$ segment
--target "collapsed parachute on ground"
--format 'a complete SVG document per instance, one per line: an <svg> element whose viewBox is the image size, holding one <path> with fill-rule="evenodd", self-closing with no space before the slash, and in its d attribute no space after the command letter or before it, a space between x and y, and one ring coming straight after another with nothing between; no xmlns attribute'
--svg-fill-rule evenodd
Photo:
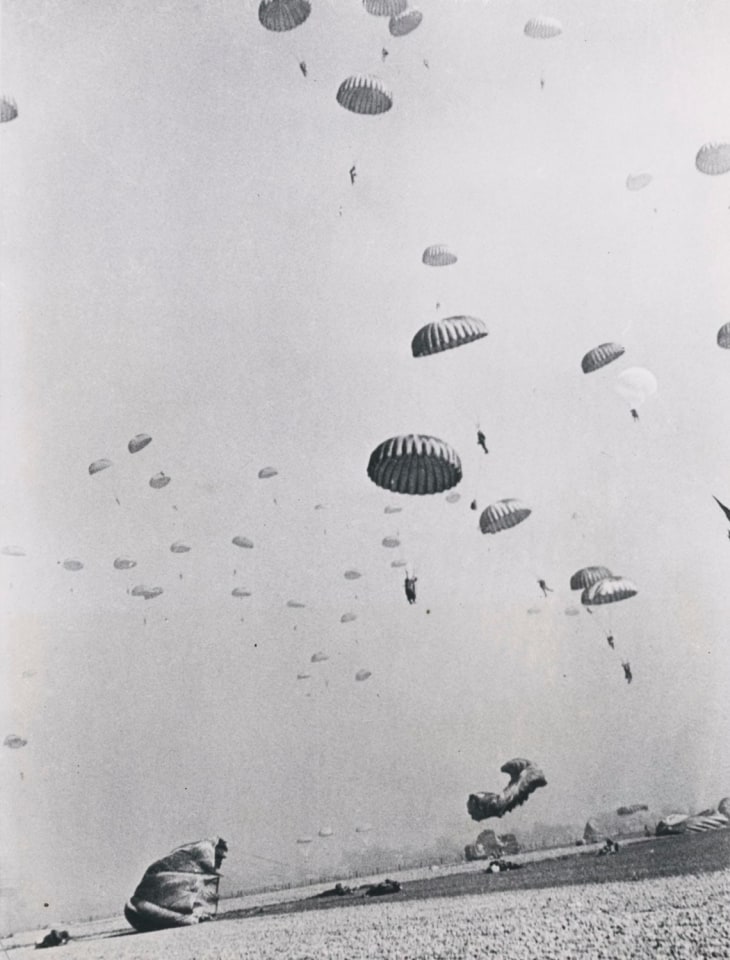
<svg viewBox="0 0 730 960"><path fill-rule="evenodd" d="M442 266L453 265L458 261L458 257L454 254L444 245L433 245L428 247L423 251L422 258L423 263L430 266Z"/></svg>
<svg viewBox="0 0 730 960"><path fill-rule="evenodd" d="M581 596L581 603L586 606L608 604L631 598L638 593L638 589L632 581L620 576L611 576L600 580L585 589Z"/></svg>
<svg viewBox="0 0 730 960"><path fill-rule="evenodd" d="M236 535L232 540L232 543L237 546L242 548L251 549L254 547L253 542L249 539L245 537Z"/></svg>
<svg viewBox="0 0 730 960"><path fill-rule="evenodd" d="M487 507L482 513L479 520L480 531L484 534L493 534L514 527L528 518L532 511L518 500L514 499L505 499L496 502Z"/></svg>
<svg viewBox="0 0 730 960"><path fill-rule="evenodd" d="M439 353L462 346L483 338L488 335L486 324L478 318L467 316L453 316L445 319L427 324L418 331L413 338L411 345L412 355L416 358L423 357Z"/></svg>
<svg viewBox="0 0 730 960"><path fill-rule="evenodd" d="M730 323L726 323L717 331L717 342L718 346L724 349L730 349Z"/></svg>
<svg viewBox="0 0 730 960"><path fill-rule="evenodd" d="M393 37L401 37L410 33L418 27L422 21L423 15L417 8L409 8L398 14L391 17L389 23L389 31Z"/></svg>
<svg viewBox="0 0 730 960"><path fill-rule="evenodd" d="M355 675L355 680L359 682L365 681L372 675L371 672L365 669L359 669Z"/></svg>
<svg viewBox="0 0 730 960"><path fill-rule="evenodd" d="M570 580L570 590L584 590L599 581L613 576L611 572L608 568L601 566L590 566L576 571L572 576Z"/></svg>
<svg viewBox="0 0 730 960"><path fill-rule="evenodd" d="M128 450L130 454L133 454L139 452L151 443L152 439L149 435L143 433L137 435L130 440L128 444Z"/></svg>
<svg viewBox="0 0 730 960"><path fill-rule="evenodd" d="M359 571L352 569L345 571L344 575L345 579L350 580L350 581L359 579L363 575Z"/></svg>
<svg viewBox="0 0 730 960"><path fill-rule="evenodd" d="M16 734L9 734L4 738L3 745L11 749L19 749L27 745L28 741Z"/></svg>
<svg viewBox="0 0 730 960"><path fill-rule="evenodd" d="M703 173L712 176L724 174L730 172L730 143L709 142L703 145L698 152L696 156L695 163L698 170Z"/></svg>
<svg viewBox="0 0 730 960"><path fill-rule="evenodd" d="M594 372L595 371L619 358L625 351L624 347L615 343L604 343L586 353L582 359L581 366L584 373Z"/></svg>
<svg viewBox="0 0 730 960"><path fill-rule="evenodd" d="M107 459L103 458L91 463L88 468L88 472L92 476L112 466L112 462Z"/></svg>
<svg viewBox="0 0 730 960"><path fill-rule="evenodd" d="M190 552L191 548L190 546L181 541L176 541L170 545L170 550L172 553L179 554Z"/></svg>
<svg viewBox="0 0 730 960"><path fill-rule="evenodd" d="M628 816L641 811L648 811L649 809L648 805L639 803L625 806L621 806L616 810L617 816Z"/></svg>
<svg viewBox="0 0 730 960"><path fill-rule="evenodd" d="M261 0L258 12L259 22L268 30L275 32L284 32L295 28L305 22L311 13L311 0Z"/></svg>
<svg viewBox="0 0 730 960"><path fill-rule="evenodd" d="M13 120L18 116L18 109L15 100L3 94L0 98L0 122L4 123Z"/></svg>
<svg viewBox="0 0 730 960"><path fill-rule="evenodd" d="M131 559L122 557L117 557L114 561L113 565L115 569L120 570L128 570L136 567L137 563L136 561Z"/></svg>
<svg viewBox="0 0 730 960"><path fill-rule="evenodd" d="M380 444L371 454L367 469L368 476L377 485L392 492L423 495L443 492L458 484L462 478L461 462L457 453L445 442L431 436L410 434L393 437Z"/></svg>
<svg viewBox="0 0 730 960"><path fill-rule="evenodd" d="M389 111L394 103L392 95L376 77L357 75L348 78L340 84L336 97L338 103L350 112L365 115L377 115Z"/></svg>
<svg viewBox="0 0 730 960"><path fill-rule="evenodd" d="M545 17L538 17L529 19L524 27L524 34L530 38L539 39L547 39L555 37L561 34L563 29L561 23L556 19Z"/></svg>
<svg viewBox="0 0 730 960"><path fill-rule="evenodd" d="M354 613L346 613L341 616L340 621L342 623L354 622L357 618Z"/></svg>
<svg viewBox="0 0 730 960"><path fill-rule="evenodd" d="M278 475L278 471L273 467L265 467L258 471L258 478L262 479L266 479L271 478Z"/></svg>
<svg viewBox="0 0 730 960"><path fill-rule="evenodd" d="M610 839L614 840L618 837L626 837L646 835L647 832L653 833L656 827L657 817L650 814L645 806L629 814L621 814L617 811L607 811L591 817L586 823L583 834L583 838L586 843L598 843Z"/></svg>
<svg viewBox="0 0 730 960"><path fill-rule="evenodd" d="M400 541L395 537L390 536L384 538L381 542L384 547L392 549L396 548L400 546Z"/></svg>
<svg viewBox="0 0 730 960"><path fill-rule="evenodd" d="M75 572L80 571L84 566L83 562L77 559L67 559L62 562L62 568L68 571Z"/></svg>
<svg viewBox="0 0 730 960"><path fill-rule="evenodd" d="M363 5L368 13L377 16L387 16L392 17L400 14L407 8L407 0L363 0Z"/></svg>
<svg viewBox="0 0 730 960"><path fill-rule="evenodd" d="M165 857L153 863L148 869L124 909L126 919L135 930L142 932L196 924L213 919L217 910L218 888L220 877L219 869L227 853L227 843L221 838L215 837L178 847Z"/></svg>
<svg viewBox="0 0 730 960"><path fill-rule="evenodd" d="M648 173L643 173L639 174L626 176L626 186L629 191L638 191L645 188L647 186L652 182L652 176Z"/></svg>
<svg viewBox="0 0 730 960"><path fill-rule="evenodd" d="M22 547L15 545L7 545L3 546L1 551L2 555L13 557L22 557L26 556L26 553Z"/></svg>
<svg viewBox="0 0 730 960"><path fill-rule="evenodd" d="M529 760L521 758L516 758L506 762L500 769L511 777L509 783L501 793L479 793L469 795L466 809L473 820L478 821L493 817L500 817L525 802L533 791L548 784L542 771Z"/></svg>
<svg viewBox="0 0 730 960"><path fill-rule="evenodd" d="M677 814L667 816L656 825L656 836L677 835L688 833L700 833L730 828L730 818L718 810L713 810L690 816Z"/></svg>
<svg viewBox="0 0 730 960"><path fill-rule="evenodd" d="M297 680L302 680L311 678L311 674L305 672L301 672L297 674Z"/></svg>
<svg viewBox="0 0 730 960"><path fill-rule="evenodd" d="M170 483L171 479L170 477L164 474L164 472L160 472L149 479L149 485L154 489L162 489Z"/></svg>

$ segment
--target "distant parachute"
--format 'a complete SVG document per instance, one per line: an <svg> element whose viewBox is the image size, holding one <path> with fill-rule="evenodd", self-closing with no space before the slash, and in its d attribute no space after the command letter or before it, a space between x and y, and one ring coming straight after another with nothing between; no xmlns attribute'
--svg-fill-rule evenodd
<svg viewBox="0 0 730 960"><path fill-rule="evenodd" d="M415 8L408 8L401 13L390 17L389 30L392 36L399 37L409 34L419 26L423 18L423 14Z"/></svg>
<svg viewBox="0 0 730 960"><path fill-rule="evenodd" d="M92 476L112 466L112 462L107 459L103 458L91 463L88 468L88 472Z"/></svg>
<svg viewBox="0 0 730 960"><path fill-rule="evenodd" d="M326 653L322 652L315 652L310 658L310 663L318 663L328 661L329 657Z"/></svg>
<svg viewBox="0 0 730 960"><path fill-rule="evenodd" d="M365 669L362 669L357 671L355 675L355 680L361 682L366 680L372 675L371 672Z"/></svg>
<svg viewBox="0 0 730 960"><path fill-rule="evenodd" d="M258 478L262 479L266 479L271 478L277 475L278 471L273 467L268 466L261 469L258 473Z"/></svg>
<svg viewBox="0 0 730 960"><path fill-rule="evenodd" d="M128 570L136 567L137 563L136 561L131 559L122 557L117 557L114 561L113 565L115 569L120 570Z"/></svg>
<svg viewBox="0 0 730 960"><path fill-rule="evenodd" d="M176 541L170 545L170 550L172 553L179 554L190 552L191 548L190 546L181 541Z"/></svg>
<svg viewBox="0 0 730 960"><path fill-rule="evenodd" d="M617 378L615 388L617 393L624 399L630 402L634 407L642 403L657 391L658 387L656 378L647 368L634 367L623 371Z"/></svg>
<svg viewBox="0 0 730 960"><path fill-rule="evenodd" d="M625 348L619 344L613 343L604 343L585 354L581 362L582 369L584 373L588 373L593 372L610 363L617 359L624 354Z"/></svg>
<svg viewBox="0 0 730 960"><path fill-rule="evenodd" d="M456 503L460 500L461 496L458 492L452 492L447 495L445 499L448 503L452 504Z"/></svg>
<svg viewBox="0 0 730 960"><path fill-rule="evenodd" d="M309 674L305 672L301 672L297 674L297 680L302 680L311 678L311 674Z"/></svg>
<svg viewBox="0 0 730 960"><path fill-rule="evenodd" d="M4 738L3 745L11 749L19 749L27 745L28 741L16 734L9 734Z"/></svg>
<svg viewBox="0 0 730 960"><path fill-rule="evenodd" d="M153 599L161 595L164 592L162 587L153 587L151 588L144 585L136 585L131 591L131 595L137 597L142 597L146 600Z"/></svg>
<svg viewBox="0 0 730 960"><path fill-rule="evenodd" d="M643 173L639 174L626 176L626 186L629 191L638 191L645 188L647 186L652 182L652 176L648 173Z"/></svg>
<svg viewBox="0 0 730 960"><path fill-rule="evenodd" d="M18 109L15 100L5 94L0 97L0 122L4 123L15 119L18 115Z"/></svg>
<svg viewBox="0 0 730 960"><path fill-rule="evenodd" d="M458 261L458 257L454 254L444 245L431 245L423 251L422 258L423 263L430 266L442 266L453 265Z"/></svg>
<svg viewBox="0 0 730 960"><path fill-rule="evenodd" d="M572 606L565 608L564 613L567 617L568 616L574 617L580 615L580 611L577 607Z"/></svg>
<svg viewBox="0 0 730 960"><path fill-rule="evenodd" d="M483 338L489 334L486 325L481 319L467 316L453 316L443 320L430 323L421 328L414 336L411 343L412 355L417 358L431 355L462 346Z"/></svg>
<svg viewBox="0 0 730 960"><path fill-rule="evenodd" d="M318 836L322 838L328 838L332 836L334 831L331 827L327 826L328 827L322 827L318 832Z"/></svg>
<svg viewBox="0 0 730 960"><path fill-rule="evenodd" d="M237 546L243 548L252 549L254 546L253 542L249 539L245 537L241 536L236 536L232 539L232 543Z"/></svg>
<svg viewBox="0 0 730 960"><path fill-rule="evenodd" d="M387 548L396 548L400 546L400 541L395 537L389 536L382 539L382 545Z"/></svg>
<svg viewBox="0 0 730 960"><path fill-rule="evenodd" d="M648 811L649 807L645 804L639 804L641 803L624 806L620 806L616 811L617 815L622 816L629 816L640 811Z"/></svg>
<svg viewBox="0 0 730 960"><path fill-rule="evenodd" d="M238 598L246 598L252 596L252 592L246 588L242 587L235 587L231 592L231 596Z"/></svg>
<svg viewBox="0 0 730 960"><path fill-rule="evenodd" d="M628 579L617 576L611 576L598 581L585 589L581 596L581 603L586 606L607 604L631 598L638 593L638 588Z"/></svg>
<svg viewBox="0 0 730 960"><path fill-rule="evenodd" d="M443 492L458 484L462 478L462 467L458 454L444 441L429 436L412 434L393 437L380 444L371 454L367 469L368 476L376 485L393 492L421 495Z"/></svg>
<svg viewBox="0 0 730 960"><path fill-rule="evenodd" d="M677 814L668 816L658 823L656 829L656 836L674 835L678 834L707 832L720 829L724 830L730 828L730 821L727 816L718 811L710 811L691 816Z"/></svg>
<svg viewBox="0 0 730 960"><path fill-rule="evenodd" d="M394 101L392 95L377 78L360 75L350 77L341 83L336 96L337 102L346 109L357 114L368 115L377 115L389 111Z"/></svg>
<svg viewBox="0 0 730 960"><path fill-rule="evenodd" d="M128 446L129 453L132 454L139 452L152 442L152 438L148 435L143 433L135 436L129 441Z"/></svg>
<svg viewBox="0 0 730 960"><path fill-rule="evenodd" d="M340 621L342 624L355 621L358 617L353 613L346 613L341 616Z"/></svg>
<svg viewBox="0 0 730 960"><path fill-rule="evenodd" d="M399 568L407 566L407 561L402 559L401 559L391 561L391 567L395 568Z"/></svg>
<svg viewBox="0 0 730 960"><path fill-rule="evenodd" d="M311 0L261 0L258 12L259 22L268 30L276 32L288 31L304 23L311 13Z"/></svg>
<svg viewBox="0 0 730 960"><path fill-rule="evenodd" d="M493 534L514 527L529 517L532 511L518 500L514 499L504 499L489 505L482 513L479 520L481 532L485 534Z"/></svg>
<svg viewBox="0 0 730 960"><path fill-rule="evenodd" d="M541 609L537 607L531 607L526 611L530 615L538 615L541 613Z"/></svg>
<svg viewBox="0 0 730 960"><path fill-rule="evenodd" d="M345 579L350 580L355 580L359 579L362 575L359 571L352 569L346 571L344 575Z"/></svg>
<svg viewBox="0 0 730 960"><path fill-rule="evenodd" d="M397 16L405 10L407 5L407 0L363 0L363 4L367 12L376 16L387 16L392 17Z"/></svg>
<svg viewBox="0 0 730 960"><path fill-rule="evenodd" d="M65 570L73 572L80 571L84 566L83 562L77 559L68 559L63 561L62 565Z"/></svg>
<svg viewBox="0 0 730 960"><path fill-rule="evenodd" d="M164 472L160 472L153 476L149 481L149 485L154 489L161 489L168 485L171 479L170 477L165 475Z"/></svg>
<svg viewBox="0 0 730 960"><path fill-rule="evenodd" d="M362 834L371 832L373 828L371 824L367 823L365 824L361 824L355 827L355 833Z"/></svg>
<svg viewBox="0 0 730 960"><path fill-rule="evenodd" d="M145 600L153 599L163 594L163 588L159 587L154 587L146 591L144 595Z"/></svg>
<svg viewBox="0 0 730 960"><path fill-rule="evenodd" d="M536 17L527 21L524 28L525 35L531 38L538 39L547 39L555 37L561 34L563 29L561 23L556 19L545 17Z"/></svg>
<svg viewBox="0 0 730 960"><path fill-rule="evenodd" d="M698 152L696 156L695 163L698 170L703 173L712 176L724 174L730 172L730 143L726 143L710 142L703 145Z"/></svg>
<svg viewBox="0 0 730 960"><path fill-rule="evenodd" d="M601 566L590 566L576 571L572 576L570 580L570 590L583 590L597 582L612 576L611 572L608 568Z"/></svg>
<svg viewBox="0 0 730 960"><path fill-rule="evenodd" d="M384 507L384 514L393 514L397 513L402 512L403 507L389 506Z"/></svg>
<svg viewBox="0 0 730 960"><path fill-rule="evenodd" d="M288 600L286 604L287 607L297 609L305 608L306 604L298 601L292 600Z"/></svg>
<svg viewBox="0 0 730 960"><path fill-rule="evenodd" d="M730 349L730 323L726 323L717 331L717 342L718 346L724 349Z"/></svg>
<svg viewBox="0 0 730 960"><path fill-rule="evenodd" d="M542 771L530 761L522 758L515 758L502 765L501 771L510 776L509 785L500 793L479 793L470 795L467 804L468 813L473 820L478 821L493 817L500 817L526 801L532 792L548 784Z"/></svg>
<svg viewBox="0 0 730 960"><path fill-rule="evenodd" d="M15 545L7 545L2 547L1 553L6 556L15 557L22 557L26 556L26 552L22 547Z"/></svg>

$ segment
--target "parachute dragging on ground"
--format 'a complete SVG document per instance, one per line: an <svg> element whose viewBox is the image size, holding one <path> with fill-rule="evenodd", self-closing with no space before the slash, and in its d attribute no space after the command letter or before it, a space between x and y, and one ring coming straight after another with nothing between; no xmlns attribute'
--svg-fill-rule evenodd
<svg viewBox="0 0 730 960"><path fill-rule="evenodd" d="M439 353L462 346L483 338L488 335L486 324L478 318L467 316L452 316L440 321L433 322L425 325L413 337L411 345L412 355L416 358L423 357Z"/></svg>
<svg viewBox="0 0 730 960"><path fill-rule="evenodd" d="M525 802L533 791L548 784L542 771L528 759L516 758L505 762L500 769L511 777L509 783L501 793L491 793L487 792L472 794L468 798L467 809L472 819L478 821L493 817L500 817Z"/></svg>
<svg viewBox="0 0 730 960"><path fill-rule="evenodd" d="M690 816L677 814L667 816L656 825L656 836L677 835L688 833L700 833L730 828L730 818L718 810L713 810Z"/></svg>
<svg viewBox="0 0 730 960"><path fill-rule="evenodd" d="M460 457L450 446L440 439L425 435L410 434L392 437L379 445L371 454L367 469L368 476L376 485L392 492L423 495L443 492L457 485L463 477Z"/></svg>
<svg viewBox="0 0 730 960"><path fill-rule="evenodd" d="M311 13L311 0L261 0L258 12L259 23L268 30L275 32L282 32L291 30L305 22Z"/></svg>
<svg viewBox="0 0 730 960"><path fill-rule="evenodd" d="M178 847L165 857L155 862L149 867L124 909L126 919L135 930L142 932L197 924L214 918L217 908L220 875L219 869L227 853L227 841L217 837Z"/></svg>

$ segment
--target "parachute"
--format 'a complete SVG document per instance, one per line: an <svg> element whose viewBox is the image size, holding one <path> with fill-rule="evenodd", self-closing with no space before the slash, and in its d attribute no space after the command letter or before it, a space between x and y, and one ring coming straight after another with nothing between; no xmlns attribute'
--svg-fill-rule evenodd
<svg viewBox="0 0 730 960"><path fill-rule="evenodd" d="M261 0L258 12L259 20L262 26L271 31L280 32L291 30L305 22L311 12L311 0Z"/></svg>
<svg viewBox="0 0 730 960"><path fill-rule="evenodd" d="M112 466L112 462L109 460L104 458L93 462L89 465L88 470L89 474L93 476L97 473L107 469Z"/></svg>
<svg viewBox="0 0 730 960"><path fill-rule="evenodd" d="M149 481L149 485L154 489L161 489L168 485L171 479L171 478L165 475L164 472L160 472L153 476Z"/></svg>
<svg viewBox="0 0 730 960"><path fill-rule="evenodd" d="M648 811L649 807L645 804L638 803L626 806L621 806L616 810L617 816L629 816L637 812L644 811Z"/></svg>
<svg viewBox="0 0 730 960"><path fill-rule="evenodd" d="M367 12L376 16L387 16L392 17L397 16L405 10L407 5L407 0L363 0L363 4Z"/></svg>
<svg viewBox="0 0 730 960"><path fill-rule="evenodd" d="M371 824L362 824L355 827L355 833L362 834L371 832L373 828Z"/></svg>
<svg viewBox="0 0 730 960"><path fill-rule="evenodd" d="M130 454L133 454L139 452L152 442L152 438L148 435L143 433L137 435L130 440L128 444L128 450Z"/></svg>
<svg viewBox="0 0 730 960"><path fill-rule="evenodd" d="M8 545L2 547L1 553L6 556L15 557L22 557L26 556L26 553L22 547L15 545Z"/></svg>
<svg viewBox="0 0 730 960"><path fill-rule="evenodd" d="M351 112L364 115L377 115L388 111L392 107L393 101L392 95L377 78L361 75L356 75L348 78L340 84L336 97L338 103Z"/></svg>
<svg viewBox="0 0 730 960"><path fill-rule="evenodd" d="M253 542L249 539L245 537L241 536L236 536L232 539L232 543L237 546L243 548L252 549L254 546Z"/></svg>
<svg viewBox="0 0 730 960"><path fill-rule="evenodd" d="M537 607L531 607L526 611L530 615L538 615L541 613L541 609Z"/></svg>
<svg viewBox="0 0 730 960"><path fill-rule="evenodd" d="M15 119L18 115L17 103L11 98L3 94L0 98L0 122L4 123Z"/></svg>
<svg viewBox="0 0 730 960"><path fill-rule="evenodd" d="M443 266L452 265L458 261L458 257L454 254L444 245L433 245L428 247L423 251L422 258L423 263L430 266Z"/></svg>
<svg viewBox="0 0 730 960"><path fill-rule="evenodd" d="M297 674L297 680L302 680L311 678L311 674L305 673L306 672L301 672Z"/></svg>
<svg viewBox="0 0 730 960"><path fill-rule="evenodd" d="M585 588L581 596L581 603L586 606L607 604L631 598L638 593L637 587L628 579L618 576L611 576L600 580Z"/></svg>
<svg viewBox="0 0 730 960"><path fill-rule="evenodd" d="M395 568L399 568L403 567L407 565L407 561L405 560L393 560L391 563L391 567Z"/></svg>
<svg viewBox="0 0 730 960"><path fill-rule="evenodd" d="M659 836L706 832L730 827L730 821L726 815L717 810L713 810L691 816L676 814L668 816L658 823L656 829L656 835Z"/></svg>
<svg viewBox="0 0 730 960"><path fill-rule="evenodd" d="M359 571L352 569L346 571L344 575L345 579L350 580L355 580L359 579L362 575Z"/></svg>
<svg viewBox="0 0 730 960"><path fill-rule="evenodd" d="M524 27L524 34L529 37L535 39L546 39L553 38L561 34L563 30L561 23L556 19L545 17L538 17L529 19Z"/></svg>
<svg viewBox="0 0 730 960"><path fill-rule="evenodd" d="M657 391L658 385L655 377L648 369L637 367L626 370L619 374L615 386L616 392L635 407L642 403Z"/></svg>
<svg viewBox="0 0 730 960"><path fill-rule="evenodd" d="M448 494L445 499L448 503L452 504L457 503L460 499L461 495L457 492L453 492Z"/></svg>
<svg viewBox="0 0 730 960"><path fill-rule="evenodd" d="M64 569L68 571L75 572L80 571L84 566L83 562L77 559L68 559L63 561L62 565Z"/></svg>
<svg viewBox="0 0 730 960"><path fill-rule="evenodd" d="M243 587L235 587L231 592L231 596L238 598L246 598L252 596L252 592L247 589Z"/></svg>
<svg viewBox="0 0 730 960"><path fill-rule="evenodd" d="M393 514L397 513L402 512L402 507L388 506L384 507L384 514Z"/></svg>
<svg viewBox="0 0 730 960"><path fill-rule="evenodd" d="M422 13L418 10L414 8L408 8L401 13L390 17L389 30L392 36L397 37L405 36L410 33L418 27L422 21L423 17Z"/></svg>
<svg viewBox="0 0 730 960"><path fill-rule="evenodd" d="M634 805L639 808L628 814L622 814L620 810L628 810L628 807L622 807L615 811L603 812L591 817L586 823L583 834L583 838L586 843L596 843L619 837L643 836L648 828L653 833L656 826L657 818L649 813L646 805Z"/></svg>
<svg viewBox="0 0 730 960"><path fill-rule="evenodd" d="M11 749L19 749L27 745L28 741L16 734L9 734L4 738L3 745Z"/></svg>
<svg viewBox="0 0 730 960"><path fill-rule="evenodd" d="M153 599L159 596L163 593L163 589L160 587L156 587L150 588L144 585L136 585L131 591L131 595L137 597L142 597L146 600Z"/></svg>
<svg viewBox="0 0 730 960"><path fill-rule="evenodd" d="M380 444L371 454L367 469L368 476L377 485L392 492L422 495L443 492L457 485L462 478L461 462L457 453L445 442L431 436L410 434L393 437Z"/></svg>
<svg viewBox="0 0 730 960"><path fill-rule="evenodd" d="M574 617L580 615L580 610L576 607L570 606L564 609L564 614L567 616Z"/></svg>
<svg viewBox="0 0 730 960"><path fill-rule="evenodd" d="M365 669L359 669L355 675L355 680L359 682L365 681L372 675L371 672Z"/></svg>
<svg viewBox="0 0 730 960"><path fill-rule="evenodd" d="M113 565L115 569L120 570L128 570L136 567L137 563L136 561L131 559L122 557L117 557L114 561Z"/></svg>
<svg viewBox="0 0 730 960"><path fill-rule="evenodd" d="M318 832L318 836L322 838L328 838L332 836L334 831L331 827L327 826L321 828Z"/></svg>
<svg viewBox="0 0 730 960"><path fill-rule="evenodd" d="M427 324L418 331L413 338L411 344L412 354L415 358L427 356L465 345L472 342L486 337L488 333L485 323L479 319L467 316L453 316L443 320Z"/></svg>
<svg viewBox="0 0 730 960"><path fill-rule="evenodd" d="M190 546L181 541L177 541L170 545L170 550L172 553L179 554L190 552L191 548Z"/></svg>
<svg viewBox="0 0 730 960"><path fill-rule="evenodd" d="M310 658L310 662L313 663L325 662L329 659L328 655L323 652L315 652Z"/></svg>
<svg viewBox="0 0 730 960"><path fill-rule="evenodd" d="M726 323L717 331L717 342L718 346L724 349L730 349L730 323Z"/></svg>
<svg viewBox="0 0 730 960"><path fill-rule="evenodd" d="M467 804L468 813L473 820L478 821L493 817L500 817L525 802L533 791L548 784L542 771L529 760L521 758L515 758L504 763L500 769L510 777L509 783L501 793L479 793L470 795Z"/></svg>
<svg viewBox="0 0 730 960"><path fill-rule="evenodd" d="M278 471L273 467L265 467L258 471L258 478L262 479L266 479L271 478L277 475Z"/></svg>
<svg viewBox="0 0 730 960"><path fill-rule="evenodd" d="M292 600L288 600L286 604L287 607L297 609L301 609L306 607L306 604L298 601Z"/></svg>
<svg viewBox="0 0 730 960"><path fill-rule="evenodd" d="M572 575L570 582L570 590L583 590L591 586L598 581L611 577L612 573L608 568L601 566L591 566L581 569Z"/></svg>
<svg viewBox="0 0 730 960"><path fill-rule="evenodd" d="M726 143L710 142L703 145L698 152L696 156L695 163L698 170L705 174L714 176L724 174L730 172L730 143Z"/></svg>
<svg viewBox="0 0 730 960"><path fill-rule="evenodd" d="M514 527L529 517L532 511L518 500L514 499L505 499L496 502L487 507L482 513L479 520L480 529L483 534L493 534Z"/></svg>
<svg viewBox="0 0 730 960"><path fill-rule="evenodd" d="M584 373L588 373L593 372L619 358L625 351L624 347L615 343L604 343L586 353L581 362L581 366Z"/></svg>
<svg viewBox="0 0 730 960"><path fill-rule="evenodd" d="M395 537L387 536L382 541L382 546L389 548L396 548L400 546L400 541Z"/></svg>
<svg viewBox="0 0 730 960"><path fill-rule="evenodd" d="M643 173L639 174L626 176L626 186L629 191L638 191L648 186L652 181L652 176L648 173Z"/></svg>
<svg viewBox="0 0 730 960"><path fill-rule="evenodd" d="M355 621L357 618L354 613L345 613L341 616L340 621L342 624Z"/></svg>
<svg viewBox="0 0 730 960"><path fill-rule="evenodd" d="M135 930L144 932L172 927L194 925L213 918L216 914L220 876L219 869L228 849L225 841L219 836L178 847L165 857L155 862L149 867L124 909L126 919Z"/></svg>

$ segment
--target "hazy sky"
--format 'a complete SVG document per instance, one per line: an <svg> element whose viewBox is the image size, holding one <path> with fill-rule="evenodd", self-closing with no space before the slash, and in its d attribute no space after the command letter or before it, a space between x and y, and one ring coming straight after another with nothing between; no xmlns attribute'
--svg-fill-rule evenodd
<svg viewBox="0 0 730 960"><path fill-rule="evenodd" d="M357 0L314 0L310 20L291 33L271 34L259 25L256 3L237 0L3 0L1 88L18 100L20 117L0 128L2 226L2 545L21 545L26 557L0 556L6 608L2 729L30 742L0 755L6 883L20 891L12 910L33 921L120 910L148 863L179 843L219 833L228 839L228 889L300 871L296 839L330 825L335 835L312 845L307 869L321 870L361 843L355 827L371 823L373 845L424 844L443 834L463 845L479 830L465 812L468 792L503 787L502 761L526 755L544 768L549 785L497 828L574 821L625 802L708 806L730 791L729 541L712 493L730 503L730 352L717 349L716 330L729 319L730 179L699 174L693 160L703 142L730 139L730 8L720 0L421 1L423 24L399 40ZM441 437L461 454L461 502L387 495L365 475L370 450L390 436L414 431ZM639 596L590 616L568 617L570 574L587 564L603 564L637 583ZM454 314L473 314L488 323L487 339L438 356L414 360L409 342L421 325ZM378 118L348 114L334 99L341 80L354 73L375 73L393 90L393 109ZM469 505L517 496L534 510L525 524L496 536L483 536ZM635 422L615 389L617 374L634 365L650 369L660 385ZM611 339L627 347L621 360L587 377L579 365L586 350ZM525 38L523 24L535 14L560 18L565 32L548 42ZM422 250L432 243L448 243L460 261L442 270L422 265ZM394 557L406 558L418 574L419 603L408 606ZM627 191L626 176L645 171L654 179L642 192ZM165 588L154 601L128 595L139 583ZM132 457L126 442L144 430L154 442ZM114 466L91 478L87 465L103 456ZM158 470L173 478L162 491L147 484ZM138 561L133 571L112 568L119 555ZM476 445L477 422L487 435L488 457ZM235 534L252 538L253 551L231 545ZM75 574L59 565L71 556L85 563ZM635 682L624 682L621 658L630 659ZM168 550L180 538L193 548L183 556ZM277 874L254 854L287 863ZM399 552L380 545L389 534L401 538ZM543 600L538 577L556 591Z"/></svg>

